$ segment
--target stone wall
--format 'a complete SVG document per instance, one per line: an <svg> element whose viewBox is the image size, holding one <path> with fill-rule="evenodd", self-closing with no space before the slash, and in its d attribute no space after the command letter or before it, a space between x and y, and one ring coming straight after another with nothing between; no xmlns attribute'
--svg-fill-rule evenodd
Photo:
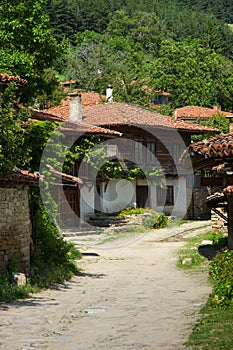
<svg viewBox="0 0 233 350"><path fill-rule="evenodd" d="M0 273L6 273L8 264L13 261L17 261L17 268L18 272L28 273L30 266L30 256L31 234L31 225L29 208L28 197L28 186L16 185L12 188L1 187L0 190Z"/></svg>
<svg viewBox="0 0 233 350"><path fill-rule="evenodd" d="M222 188L218 187L200 186L201 187L194 188L193 191L192 208L189 213L190 217L194 219L210 219L211 217L211 212L210 208L207 207L206 202L207 197L217 192L222 192Z"/></svg>
<svg viewBox="0 0 233 350"><path fill-rule="evenodd" d="M228 229L226 223L226 222L222 217L218 215L212 210L211 211L211 217L212 225L212 229L214 232L218 232L220 231L226 234L228 233ZM217 208L219 212L221 212L225 217L229 216L226 214L228 213L224 211L223 208Z"/></svg>

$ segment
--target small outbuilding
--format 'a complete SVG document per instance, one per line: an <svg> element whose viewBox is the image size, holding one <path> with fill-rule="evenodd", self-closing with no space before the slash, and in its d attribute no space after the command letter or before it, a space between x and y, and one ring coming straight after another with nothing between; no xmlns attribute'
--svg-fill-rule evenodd
<svg viewBox="0 0 233 350"><path fill-rule="evenodd" d="M211 173L213 181L217 178L220 180L222 192L210 197L207 202L214 212L218 214L225 221L228 228L228 245L229 249L233 249L233 132L227 134L223 134L209 139L192 144L188 148L188 152L191 157L195 172L196 171L206 171Z"/></svg>

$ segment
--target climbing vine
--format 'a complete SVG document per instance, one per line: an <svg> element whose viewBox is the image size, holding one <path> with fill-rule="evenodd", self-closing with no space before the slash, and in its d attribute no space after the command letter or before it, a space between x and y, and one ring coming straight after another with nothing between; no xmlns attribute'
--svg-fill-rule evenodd
<svg viewBox="0 0 233 350"><path fill-rule="evenodd" d="M107 181L114 178L120 178L132 181L136 179L146 179L157 183L161 182L162 176L162 171L160 168L151 166L144 169L141 168L132 162L128 162L124 168L121 163L117 158L113 159L109 159L106 149L106 145L102 143L102 140L100 136L92 135L82 135L78 141L78 142L69 147L69 139L63 134L59 128L59 123L52 123L48 121L43 122L32 122L28 124L25 139L25 148L30 151L31 158L30 165L31 171L38 171L42 162L48 162L56 169L62 169L64 173L69 173L73 165L76 163L80 166L87 164L90 178L94 178L97 177ZM42 154L44 150L45 146L50 150L48 159L42 159ZM49 170L45 171L44 175L49 176ZM45 164L44 164L42 169L46 169Z"/></svg>

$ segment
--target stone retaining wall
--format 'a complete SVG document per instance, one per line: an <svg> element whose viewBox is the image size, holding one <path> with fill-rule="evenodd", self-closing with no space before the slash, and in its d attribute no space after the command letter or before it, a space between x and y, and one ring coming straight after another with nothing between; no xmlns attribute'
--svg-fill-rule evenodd
<svg viewBox="0 0 233 350"><path fill-rule="evenodd" d="M203 187L195 188L193 190L193 201L192 206L193 204L193 212L191 217L194 219L210 219L211 217L211 212L210 208L207 207L206 201L209 196L217 192L222 192L222 188L218 187L201 186Z"/></svg>
<svg viewBox="0 0 233 350"><path fill-rule="evenodd" d="M31 234L31 225L28 198L28 187L23 185L16 185L12 188L0 188L0 273L6 273L8 264L13 261L17 262L17 271L20 272L28 273L30 266L30 256Z"/></svg>

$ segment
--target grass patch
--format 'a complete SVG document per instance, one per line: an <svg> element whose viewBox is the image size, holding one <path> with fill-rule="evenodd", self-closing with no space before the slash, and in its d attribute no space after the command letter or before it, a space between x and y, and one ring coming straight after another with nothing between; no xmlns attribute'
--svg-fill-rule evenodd
<svg viewBox="0 0 233 350"><path fill-rule="evenodd" d="M198 248L200 247L202 241L205 240L213 240L213 235L214 235L212 231L208 231L206 232L201 234L193 237L187 238L186 241L185 247L180 249L178 252L179 257L178 258L177 266L185 270L192 270L199 271L204 269L207 270L209 263L207 259L199 254Z"/></svg>
<svg viewBox="0 0 233 350"><path fill-rule="evenodd" d="M171 228L169 227L177 227L183 225L183 224L188 222L188 220L185 220L177 217L175 218L169 219L167 226L167 227Z"/></svg>
<svg viewBox="0 0 233 350"><path fill-rule="evenodd" d="M5 276L0 277L0 301L3 302L8 302L14 300L27 298L31 292L37 292L39 288L34 287L34 288L28 283L27 285L23 286L12 285L10 273Z"/></svg>
<svg viewBox="0 0 233 350"><path fill-rule="evenodd" d="M193 271L205 271L209 266L210 276L212 278L213 290L208 299L206 305L200 310L200 317L194 326L192 333L189 337L188 341L185 343L186 349L195 350L228 350L233 348L232 325L233 327L233 311L232 294L228 291L233 289L232 271L233 261L233 252L228 250L218 253L211 263L206 258L198 257L198 247L201 243L202 240L213 240L213 246L221 250L225 248L227 239L224 235L220 233L216 234L209 230L208 232L186 240L186 244L185 248L180 250L178 266ZM190 257L192 262L190 265L182 265L183 258Z"/></svg>
<svg viewBox="0 0 233 350"><path fill-rule="evenodd" d="M233 339L232 335L233 317L233 306L220 308L214 308L210 306L205 306L201 311L201 318L197 321L189 338L189 339L185 345L186 345L188 349L199 350L197 349L206 350L228 350L233 349Z"/></svg>

